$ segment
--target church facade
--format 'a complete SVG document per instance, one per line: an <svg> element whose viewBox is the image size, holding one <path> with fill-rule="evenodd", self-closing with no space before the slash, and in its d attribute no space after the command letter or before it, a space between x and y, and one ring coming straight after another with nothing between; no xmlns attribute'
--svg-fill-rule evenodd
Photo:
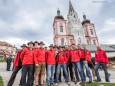
<svg viewBox="0 0 115 86"><path fill-rule="evenodd" d="M54 45L60 46L69 45L73 44L73 43L77 45L78 44L84 44L88 45L95 44L93 45L99 44L98 39L96 32L96 30L94 24L90 22L90 20L86 18L86 15L83 15L83 21L81 22L79 17L75 10L74 9L72 5L71 1L69 1L69 8L67 16L67 20L65 19L64 18L60 13L60 11L58 8L57 15L58 16L55 16L53 24L54 38Z"/></svg>

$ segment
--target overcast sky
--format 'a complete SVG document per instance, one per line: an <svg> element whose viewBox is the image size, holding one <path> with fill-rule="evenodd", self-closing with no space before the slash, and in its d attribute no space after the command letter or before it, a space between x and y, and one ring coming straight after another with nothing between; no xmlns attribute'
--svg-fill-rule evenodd
<svg viewBox="0 0 115 86"><path fill-rule="evenodd" d="M27 42L32 40L33 41L37 40L39 41L43 41L48 45L51 43L53 43L53 26L52 28L54 17L58 14L56 13L58 8L60 9L62 15L67 19L67 15L68 11L69 0L0 0L0 40L9 42L10 43L17 45L15 46L19 46L23 43L27 43ZM91 20L92 23L94 23L96 28L97 34L99 38L99 42L102 44L115 44L115 0L71 0L72 3L74 8L78 14L79 17L82 22L83 11L86 14L87 18Z"/></svg>

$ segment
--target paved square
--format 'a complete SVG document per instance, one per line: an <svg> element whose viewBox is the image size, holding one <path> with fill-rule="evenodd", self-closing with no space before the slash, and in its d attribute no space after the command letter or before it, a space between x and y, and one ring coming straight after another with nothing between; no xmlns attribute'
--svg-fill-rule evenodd
<svg viewBox="0 0 115 86"><path fill-rule="evenodd" d="M4 62L5 63L0 63L0 74L3 78L4 82L5 85L3 86L7 86L8 81L11 75L12 71L6 71L6 63ZM114 83L115 83L115 69L109 69L109 73L111 74L110 79L111 82ZM18 72L20 73L18 73L15 81L13 86L19 86L20 77L21 75L21 71ZM105 76L103 71L100 71L100 74L102 78L102 81L105 82ZM66 85L63 81L60 85L61 86L67 86L67 83ZM80 85L75 85L72 81L71 83L71 86L78 86ZM12 67L11 66L11 68L12 68ZM87 80L88 80L88 79L87 78Z"/></svg>

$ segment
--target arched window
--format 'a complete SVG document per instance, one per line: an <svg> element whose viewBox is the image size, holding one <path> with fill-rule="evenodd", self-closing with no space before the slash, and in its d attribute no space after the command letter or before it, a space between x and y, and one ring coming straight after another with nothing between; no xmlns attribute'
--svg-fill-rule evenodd
<svg viewBox="0 0 115 86"><path fill-rule="evenodd" d="M60 32L63 32L63 26L61 24L60 28Z"/></svg>
<svg viewBox="0 0 115 86"><path fill-rule="evenodd" d="M96 40L93 40L93 44L96 45Z"/></svg>
<svg viewBox="0 0 115 86"><path fill-rule="evenodd" d="M78 42L80 45L82 40L80 39L82 38L78 38Z"/></svg>
<svg viewBox="0 0 115 86"><path fill-rule="evenodd" d="M61 45L64 46L64 38L61 38Z"/></svg>
<svg viewBox="0 0 115 86"><path fill-rule="evenodd" d="M90 29L91 35L93 35L93 29Z"/></svg>

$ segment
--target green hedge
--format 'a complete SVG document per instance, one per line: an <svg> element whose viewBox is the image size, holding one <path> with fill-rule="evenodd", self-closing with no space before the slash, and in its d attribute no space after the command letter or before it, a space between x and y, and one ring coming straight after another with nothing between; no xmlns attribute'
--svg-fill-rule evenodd
<svg viewBox="0 0 115 86"><path fill-rule="evenodd" d="M0 75L0 86L4 86L2 77Z"/></svg>
<svg viewBox="0 0 115 86"><path fill-rule="evenodd" d="M0 60L0 62L5 62L5 60Z"/></svg>

